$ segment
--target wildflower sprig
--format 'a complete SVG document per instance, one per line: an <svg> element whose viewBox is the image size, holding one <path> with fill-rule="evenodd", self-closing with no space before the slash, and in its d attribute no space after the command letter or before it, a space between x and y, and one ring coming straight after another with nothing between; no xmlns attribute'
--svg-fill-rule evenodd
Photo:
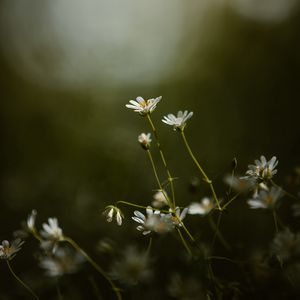
<svg viewBox="0 0 300 300"><path fill-rule="evenodd" d="M58 251L58 247L59 243L66 242L68 243L90 263L93 268L103 276L109 283L117 299L119 300L123 299L120 293L120 290L108 276L104 270L71 238L63 234L63 230L59 226L57 218L48 218L48 223L42 223L43 230L41 230L39 234L35 227L35 221L37 213L34 209L33 212L29 217L27 221L28 230L33 234L35 238L40 241L42 248L47 251L51 250L52 254L54 254Z"/></svg>
<svg viewBox="0 0 300 300"><path fill-rule="evenodd" d="M3 240L1 245L0 246L0 259L5 260L9 270L15 279L36 299L39 300L39 298L35 293L14 271L10 262L16 255L21 249L21 248L24 243L25 242L20 239L15 239L11 244L8 240Z"/></svg>

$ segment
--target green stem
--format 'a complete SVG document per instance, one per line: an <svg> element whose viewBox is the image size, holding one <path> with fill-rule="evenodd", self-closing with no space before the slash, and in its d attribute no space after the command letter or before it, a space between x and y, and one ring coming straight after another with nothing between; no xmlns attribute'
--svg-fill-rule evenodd
<svg viewBox="0 0 300 300"><path fill-rule="evenodd" d="M6 260L8 267L11 273L18 282L32 295L35 299L39 300L39 297L34 293L32 289L23 282L16 274L13 270L11 266L9 261L7 260Z"/></svg>
<svg viewBox="0 0 300 300"><path fill-rule="evenodd" d="M204 179L204 181L208 183L210 187L213 197L216 202L217 206L219 210L223 210L222 209L221 207L213 185L212 180L210 180L206 174L196 158L193 153L190 147L183 130L181 130L181 135L183 139L185 145L187 149L190 156L202 175Z"/></svg>
<svg viewBox="0 0 300 300"><path fill-rule="evenodd" d="M152 237L149 238L149 242L146 252L147 256L150 252L152 244Z"/></svg>
<svg viewBox="0 0 300 300"><path fill-rule="evenodd" d="M115 203L117 207L118 204L125 204L129 206L137 207L138 208L147 209L148 207L140 205L135 204L130 202L122 201L118 201ZM154 208L155 210L159 210L161 212L166 213L170 213L170 211L166 210L162 210Z"/></svg>
<svg viewBox="0 0 300 300"><path fill-rule="evenodd" d="M168 180L170 183L171 192L172 196L173 205L174 209L176 207L175 200L175 195L173 181L173 177L172 177L170 172L164 155L162 149L157 132L155 127L152 121L150 114L147 114L147 118L148 120L154 135L156 140L157 145L160 155L162 161L166 171L168 178Z"/></svg>
<svg viewBox="0 0 300 300"><path fill-rule="evenodd" d="M277 217L276 213L275 208L273 208L272 213L274 221L275 229L277 234L279 232L278 223Z"/></svg>
<svg viewBox="0 0 300 300"><path fill-rule="evenodd" d="M230 203L231 205L231 201L232 202L242 193L239 193L237 194L230 199L227 203L223 205L222 210L225 210L227 207L227 205L228 207Z"/></svg>
<svg viewBox="0 0 300 300"><path fill-rule="evenodd" d="M221 220L222 212L220 212L217 223L216 225L211 215L209 215L209 221L210 225L214 231L214 235L212 243L212 247L213 247L217 236L224 247L225 249L230 250L230 246L225 239L221 233L219 229L220 224Z"/></svg>
<svg viewBox="0 0 300 300"><path fill-rule="evenodd" d="M157 172L153 158L151 154L150 150L147 150L147 152L149 159L150 160L153 171L158 185L160 190L163 194L166 200L168 205L171 207L170 199L168 197L164 189L163 188L159 178Z"/></svg>
<svg viewBox="0 0 300 300"><path fill-rule="evenodd" d="M195 243L195 239L194 238L185 225L182 220L181 220L177 217L180 222L180 223L182 227L185 231L193 243L194 241Z"/></svg>
<svg viewBox="0 0 300 300"><path fill-rule="evenodd" d="M65 241L70 243L74 248L75 249L84 256L87 261L109 282L115 294L117 299L120 300L122 299L122 297L119 290L114 283L106 274L102 268L79 246L75 241L68 237L65 237L64 239Z"/></svg>
<svg viewBox="0 0 300 300"><path fill-rule="evenodd" d="M270 181L274 187L276 187L282 190L283 192L284 193L288 196L296 200L299 200L299 197L297 197L283 189L282 187L278 185L272 180L270 180Z"/></svg>
<svg viewBox="0 0 300 300"><path fill-rule="evenodd" d="M184 238L179 228L177 228L177 230L182 242L188 253L192 258L192 252Z"/></svg>
<svg viewBox="0 0 300 300"><path fill-rule="evenodd" d="M144 209L148 208L146 206L138 205L130 202L124 201L118 201L116 202L116 206L119 204L126 204L126 205L135 207Z"/></svg>

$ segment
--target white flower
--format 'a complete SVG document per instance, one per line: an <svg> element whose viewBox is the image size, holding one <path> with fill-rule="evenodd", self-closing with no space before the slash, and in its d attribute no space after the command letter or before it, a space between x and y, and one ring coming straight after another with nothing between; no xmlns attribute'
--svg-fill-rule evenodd
<svg viewBox="0 0 300 300"><path fill-rule="evenodd" d="M247 202L252 209L263 208L273 208L274 206L277 202L279 198L283 196L283 194L282 189L274 187L272 187L269 191L263 190L261 190L258 194L257 198L249 199Z"/></svg>
<svg viewBox="0 0 300 300"><path fill-rule="evenodd" d="M143 149L147 150L151 147L150 146L152 140L151 139L151 135L150 133L146 134L145 133L141 133L138 137L138 141L142 147Z"/></svg>
<svg viewBox="0 0 300 300"><path fill-rule="evenodd" d="M177 207L176 206L174 215L170 214L171 219L174 225L177 226L181 227L182 225L181 221L185 218L187 213L188 213L189 208L187 207L182 210L182 213L179 207ZM170 210L171 212L171 209Z"/></svg>
<svg viewBox="0 0 300 300"><path fill-rule="evenodd" d="M144 116L151 113L155 109L157 104L159 103L162 98L162 96L159 96L159 97L146 100L139 96L139 97L136 98L136 100L129 100L130 104L126 104L126 107L132 109L136 112L137 112L141 115Z"/></svg>
<svg viewBox="0 0 300 300"><path fill-rule="evenodd" d="M300 235L299 233L295 234L288 229L283 230L285 231L281 231L277 233L271 245L271 252L276 255L280 257L280 259L284 260L284 261L288 260L292 258L299 258L300 256Z"/></svg>
<svg viewBox="0 0 300 300"><path fill-rule="evenodd" d="M122 220L124 217L124 216L120 209L115 206L111 205L110 205L106 207L103 213L104 217L105 215L107 219L107 222L113 222L111 221L115 218L116 221L119 226L123 225L122 224Z"/></svg>
<svg viewBox="0 0 300 300"><path fill-rule="evenodd" d="M206 197L202 199L200 203L196 202L191 203L188 208L188 214L195 215L193 214L205 215L209 213L215 206L215 204L213 200L210 198Z"/></svg>
<svg viewBox="0 0 300 300"><path fill-rule="evenodd" d="M140 282L147 282L152 276L152 271L149 267L151 261L150 261L149 257L146 252L141 252L137 250L134 246L128 246L125 250L121 258L117 260L112 264L111 268L110 275L114 280L118 280L124 284L129 286L138 284Z"/></svg>
<svg viewBox="0 0 300 300"><path fill-rule="evenodd" d="M152 206L156 208L160 208L168 204L166 197L168 197L166 191L162 191L160 190L156 192L153 196Z"/></svg>
<svg viewBox="0 0 300 300"><path fill-rule="evenodd" d="M138 211L134 211L134 217L132 217L133 220L141 224L136 229L140 231L145 235L149 234L152 231L159 233L165 233L172 230L174 227L173 223L170 217L170 215L162 214L161 214L159 210L155 210L153 211L152 207L148 206L146 209L147 216Z"/></svg>
<svg viewBox="0 0 300 300"><path fill-rule="evenodd" d="M68 248L59 248L53 255L42 258L39 264L42 268L46 270L46 275L52 277L56 277L61 276L64 274L70 274L75 273L78 269L80 265L84 260L83 256L76 252L76 253L71 252Z"/></svg>
<svg viewBox="0 0 300 300"><path fill-rule="evenodd" d="M36 210L32 210L31 214L28 216L27 221L27 226L28 230L32 232L35 231L35 221L37 213L37 211Z"/></svg>
<svg viewBox="0 0 300 300"><path fill-rule="evenodd" d="M226 175L224 179L225 183L226 183L233 189L237 192L240 193L246 192L250 190L251 189L253 189L256 183L254 179L252 178L247 179L245 178L239 178L235 176L230 175Z"/></svg>
<svg viewBox="0 0 300 300"><path fill-rule="evenodd" d="M46 239L52 240L56 241L63 240L64 237L63 236L62 230L58 225L58 220L55 218L48 218L48 223L50 224L44 223L42 224L44 230L43 230L40 232L42 236Z"/></svg>
<svg viewBox="0 0 300 300"><path fill-rule="evenodd" d="M180 111L177 114L177 118L176 116L172 114L168 114L168 115L163 117L162 122L163 122L174 127L172 129L182 131L186 125L187 120L188 120L193 116L193 112L188 113L188 112L186 109L184 112Z"/></svg>
<svg viewBox="0 0 300 300"><path fill-rule="evenodd" d="M265 157L265 156L261 155L260 160L255 160L255 165L248 165L248 169L246 172L246 176L242 177L242 179L246 179L253 178L257 180L268 180L272 178L277 172L278 171L274 168L278 165L278 161L276 157L274 155L268 162Z"/></svg>
<svg viewBox="0 0 300 300"><path fill-rule="evenodd" d="M7 240L3 240L2 243L2 245L0 245L0 259L3 259L10 260L14 258L16 254L21 248L21 247L24 243L25 242L20 240L22 239L16 239L10 244Z"/></svg>

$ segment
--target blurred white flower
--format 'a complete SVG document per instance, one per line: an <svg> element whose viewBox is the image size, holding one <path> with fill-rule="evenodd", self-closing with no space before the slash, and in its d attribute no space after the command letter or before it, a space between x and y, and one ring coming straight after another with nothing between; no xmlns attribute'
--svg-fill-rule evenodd
<svg viewBox="0 0 300 300"><path fill-rule="evenodd" d="M166 191L164 191L158 190L153 196L152 206L156 208L160 208L168 204L166 197L168 197Z"/></svg>
<svg viewBox="0 0 300 300"><path fill-rule="evenodd" d="M181 221L185 218L187 213L188 213L189 208L187 207L185 208L181 211L179 207L176 207L175 209L175 213L174 213L175 215L170 214L171 219L174 225L177 226L181 227L182 226ZM171 209L170 210L171 212Z"/></svg>
<svg viewBox="0 0 300 300"><path fill-rule="evenodd" d="M32 210L31 214L28 216L27 221L27 226L28 230L32 232L35 231L35 221L37 213L37 211L36 210Z"/></svg>
<svg viewBox="0 0 300 300"><path fill-rule="evenodd" d="M225 183L229 185L232 189L239 193L247 192L251 189L256 185L256 181L252 178L247 179L243 178L238 178L240 177L230 175L226 175L224 179Z"/></svg>
<svg viewBox="0 0 300 300"><path fill-rule="evenodd" d="M196 202L191 203L188 208L188 214L194 215L195 214L205 215L209 213L215 206L213 199L206 197L204 197L201 201L200 203Z"/></svg>
<svg viewBox="0 0 300 300"><path fill-rule="evenodd" d="M3 259L10 260L14 258L16 254L21 248L21 247L24 243L25 242L20 239L15 239L10 245L9 241L5 240L2 241L2 245L0 245L0 258Z"/></svg>
<svg viewBox="0 0 300 300"><path fill-rule="evenodd" d="M150 146L152 140L151 139L151 135L150 133L146 134L145 133L141 133L138 137L138 141L142 147L143 149L147 150L151 147Z"/></svg>
<svg viewBox="0 0 300 300"><path fill-rule="evenodd" d="M134 211L134 217L132 217L133 220L141 224L136 229L140 231L145 235L149 234L152 231L162 234L172 230L174 227L173 222L170 217L170 215L163 214L158 210L153 210L152 207L148 206L146 210L146 212L147 216L138 211Z"/></svg>
<svg viewBox="0 0 300 300"><path fill-rule="evenodd" d="M271 252L276 255L280 257L281 260L285 261L294 258L300 258L300 234L298 233L292 233L288 228L283 231L278 232L275 237L271 245Z"/></svg>
<svg viewBox="0 0 300 300"><path fill-rule="evenodd" d="M271 189L267 191L265 190L261 190L258 194L257 198L253 198L248 200L247 202L252 209L263 208L273 208L277 202L283 195L282 189L274 187L271 188Z"/></svg>
<svg viewBox="0 0 300 300"><path fill-rule="evenodd" d="M176 116L172 114L168 114L168 115L163 117L162 122L163 122L174 127L172 129L182 131L186 125L186 122L193 116L193 112L188 113L187 109L183 112L178 110L177 117Z"/></svg>
<svg viewBox="0 0 300 300"><path fill-rule="evenodd" d="M50 224L44 223L43 224L43 230L40 232L43 238L44 237L46 239L58 241L64 239L62 229L58 226L58 222L57 218L48 218L48 223Z"/></svg>
<svg viewBox="0 0 300 300"><path fill-rule="evenodd" d="M130 104L126 104L126 107L132 109L136 112L137 112L141 115L144 116L151 113L156 107L162 98L162 96L156 97L158 98L153 98L146 100L140 96L135 99L137 100L129 100Z"/></svg>
<svg viewBox="0 0 300 300"><path fill-rule="evenodd" d="M107 219L107 222L113 222L111 221L115 218L116 221L119 226L123 225L122 224L122 220L124 217L124 216L120 209L115 206L111 205L110 205L106 207L103 213L104 217L105 215Z"/></svg>
<svg viewBox="0 0 300 300"><path fill-rule="evenodd" d="M122 257L118 260L113 263L111 269L110 275L113 279L121 282L126 285L135 285L140 282L146 282L151 279L152 275L152 271L149 267L150 261L149 257L146 252L142 252L138 251L135 247L131 246L125 248L125 250Z"/></svg>
<svg viewBox="0 0 300 300"><path fill-rule="evenodd" d="M67 248L58 248L54 255L48 256L46 256L42 258L39 264L42 268L46 270L46 275L52 277L57 277L61 276L65 274L71 274L76 272L79 268L81 264L84 260L84 257L77 252L73 253L73 251L72 251Z"/></svg>
<svg viewBox="0 0 300 300"><path fill-rule="evenodd" d="M245 176L240 179L248 179L252 178L258 180L269 180L277 173L276 166L278 165L278 161L276 157L274 155L268 162L265 157L265 156L261 155L260 160L255 160L255 165L248 165L248 169L246 172L246 176Z"/></svg>

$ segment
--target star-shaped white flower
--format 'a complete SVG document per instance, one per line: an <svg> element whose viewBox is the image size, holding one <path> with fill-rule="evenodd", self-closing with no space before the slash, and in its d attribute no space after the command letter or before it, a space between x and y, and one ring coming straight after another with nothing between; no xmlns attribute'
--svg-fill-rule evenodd
<svg viewBox="0 0 300 300"><path fill-rule="evenodd" d="M132 109L136 112L137 112L141 115L144 116L151 113L156 107L162 98L162 96L156 97L158 98L153 98L146 100L140 96L135 99L137 100L130 100L129 103L131 104L126 104L126 107Z"/></svg>
<svg viewBox="0 0 300 300"><path fill-rule="evenodd" d="M174 127L172 129L182 131L186 125L186 122L193 116L193 112L189 112L189 114L187 110L183 111L185 112L179 111L177 114L177 118L176 116L172 114L168 114L168 115L163 117L162 122L163 122Z"/></svg>
<svg viewBox="0 0 300 300"><path fill-rule="evenodd" d="M268 180L272 178L277 172L276 167L278 165L278 161L276 157L274 155L268 162L265 157L265 156L261 155L260 160L255 160L255 165L249 165L246 174L247 175L241 178L244 179L248 179L253 178L257 180Z"/></svg>
<svg viewBox="0 0 300 300"><path fill-rule="evenodd" d="M169 214L163 214L158 210L154 210L149 205L146 209L146 216L140 212L138 211L134 211L134 217L131 218L142 225L137 226L137 230L141 231L144 235L146 235L153 231L159 233L165 233L173 229L174 227L173 221L171 219Z"/></svg>

